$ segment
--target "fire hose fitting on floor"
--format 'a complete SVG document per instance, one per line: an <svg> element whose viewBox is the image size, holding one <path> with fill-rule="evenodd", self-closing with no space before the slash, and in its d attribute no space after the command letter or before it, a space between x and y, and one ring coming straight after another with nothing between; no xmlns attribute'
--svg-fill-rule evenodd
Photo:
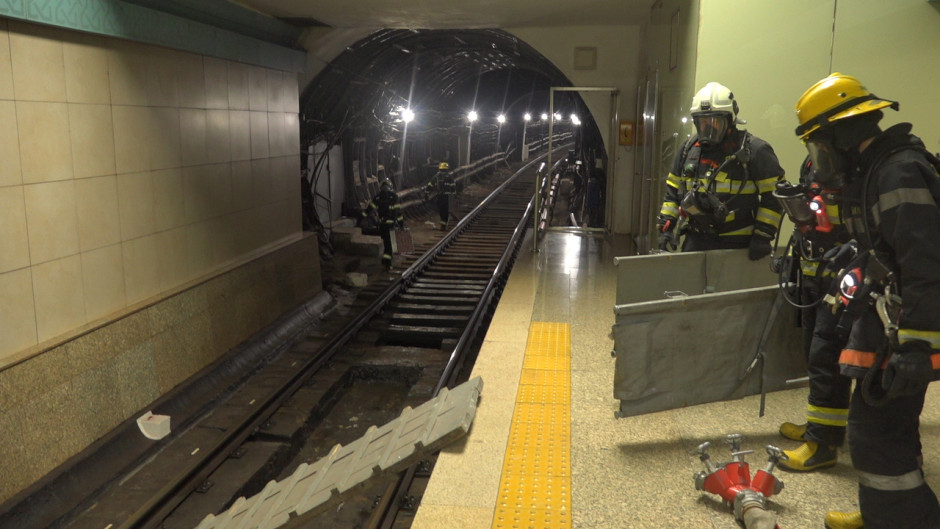
<svg viewBox="0 0 940 529"><path fill-rule="evenodd" d="M765 448L769 457L767 467L756 472L752 480L748 463L744 461L742 456L753 452L753 450L740 451L742 438L741 434L729 434L724 441L730 445L732 457L731 461L722 465L715 465L707 452L710 442L701 443L693 453L698 455L707 470L696 473L693 477L696 490L701 490L718 495L724 502L732 507L735 518L744 524L746 529L779 529L774 514L766 508L766 498L782 491L784 484L773 475L773 470L780 461L788 458L780 448L769 445Z"/></svg>

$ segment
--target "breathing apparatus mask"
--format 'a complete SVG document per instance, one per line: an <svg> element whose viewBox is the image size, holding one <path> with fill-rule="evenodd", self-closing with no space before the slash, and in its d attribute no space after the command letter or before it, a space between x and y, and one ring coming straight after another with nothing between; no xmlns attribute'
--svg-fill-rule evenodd
<svg viewBox="0 0 940 529"><path fill-rule="evenodd" d="M821 232L828 232L832 230L833 226L829 218L824 197L818 186L801 183L794 185L786 181L778 181L772 194L781 205L783 210L798 229L805 232L811 229Z"/></svg>
<svg viewBox="0 0 940 529"><path fill-rule="evenodd" d="M702 113L693 114L693 122L698 136L698 140L704 149L720 144L725 138L731 127L731 115L726 112L706 112Z"/></svg>

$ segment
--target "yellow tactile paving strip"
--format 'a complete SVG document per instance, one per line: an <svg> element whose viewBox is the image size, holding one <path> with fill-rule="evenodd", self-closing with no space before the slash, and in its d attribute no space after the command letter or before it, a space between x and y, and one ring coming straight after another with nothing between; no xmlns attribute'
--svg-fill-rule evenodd
<svg viewBox="0 0 940 529"><path fill-rule="evenodd" d="M532 322L529 331L523 366L500 483L499 495L492 525L492 529L571 529L570 498L570 325L566 323Z"/></svg>

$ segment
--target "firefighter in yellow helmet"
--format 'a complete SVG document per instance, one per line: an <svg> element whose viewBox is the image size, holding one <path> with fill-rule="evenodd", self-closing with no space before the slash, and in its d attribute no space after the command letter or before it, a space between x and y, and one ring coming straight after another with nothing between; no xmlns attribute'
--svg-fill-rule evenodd
<svg viewBox="0 0 940 529"><path fill-rule="evenodd" d="M424 193L426 197L436 193L436 199L440 221L441 231L446 229L451 215L450 204L452 197L456 197L457 187L453 175L447 162L441 162L438 167L438 171L426 184Z"/></svg>
<svg viewBox="0 0 940 529"><path fill-rule="evenodd" d="M765 141L735 126L746 122L738 118L738 103L730 89L716 82L710 82L697 92L692 101L691 114L697 133L685 142L679 150L666 180L666 191L657 223L659 250L675 250L681 235L676 228L680 217L688 219L681 251L694 251L718 249L747 248L753 261L771 254L771 244L781 218L780 205L773 196L775 185L785 174L771 146Z"/></svg>
<svg viewBox="0 0 940 529"><path fill-rule="evenodd" d="M859 513L829 512L824 522L832 529L856 528L877 529L931 529L940 527L940 502L923 477L919 420L928 384L940 375L940 227L940 177L937 172L940 161L926 150L922 141L910 133L912 126L907 122L882 130L878 124L885 108L898 109L898 103L875 96L853 77L836 72L813 85L797 100L796 109L799 125L795 132L808 148L819 181L843 187L841 210L846 228L858 243L858 257L836 277L835 301L845 306L836 331L848 337L839 359L842 374L857 379L848 416L849 448L859 482Z"/></svg>

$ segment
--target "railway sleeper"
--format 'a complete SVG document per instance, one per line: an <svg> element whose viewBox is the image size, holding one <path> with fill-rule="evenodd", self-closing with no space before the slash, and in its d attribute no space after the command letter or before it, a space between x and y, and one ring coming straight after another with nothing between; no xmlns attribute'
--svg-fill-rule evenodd
<svg viewBox="0 0 940 529"><path fill-rule="evenodd" d="M455 327L442 327L401 325L390 324L381 334L382 343L388 345L419 346L423 345L427 347L440 347L442 340L459 337L463 331L463 328Z"/></svg>
<svg viewBox="0 0 940 529"><path fill-rule="evenodd" d="M416 314L394 313L389 316L389 322L394 325L419 326L439 327L461 325L465 325L470 319L466 316L445 315L436 313Z"/></svg>

